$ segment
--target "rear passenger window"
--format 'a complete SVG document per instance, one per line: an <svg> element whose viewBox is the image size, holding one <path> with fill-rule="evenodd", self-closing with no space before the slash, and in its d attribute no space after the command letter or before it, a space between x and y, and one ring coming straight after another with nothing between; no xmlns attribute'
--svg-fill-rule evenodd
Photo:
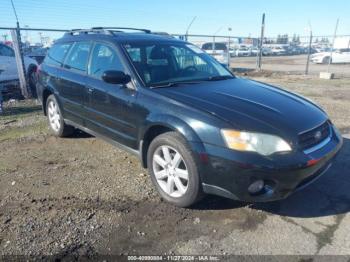
<svg viewBox="0 0 350 262"><path fill-rule="evenodd" d="M50 49L46 57L44 62L50 65L52 65L61 66L65 57L68 52L71 45L70 43L65 43L67 44L56 44L50 48Z"/></svg>
<svg viewBox="0 0 350 262"><path fill-rule="evenodd" d="M102 74L106 71L109 70L124 71L120 61L116 52L110 47L106 45L97 43L94 48L92 54L91 63L89 69L89 74L94 77L97 78L101 79Z"/></svg>
<svg viewBox="0 0 350 262"><path fill-rule="evenodd" d="M72 48L72 49L67 58L65 62L65 67L69 69L75 69L81 71L86 71L86 68L89 56L90 47L90 43L86 42L77 42Z"/></svg>

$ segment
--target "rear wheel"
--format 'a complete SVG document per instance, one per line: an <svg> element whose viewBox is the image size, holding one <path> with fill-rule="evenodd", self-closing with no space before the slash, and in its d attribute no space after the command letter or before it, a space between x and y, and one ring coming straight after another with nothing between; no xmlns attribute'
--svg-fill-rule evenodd
<svg viewBox="0 0 350 262"><path fill-rule="evenodd" d="M36 85L37 80L36 73L36 67L32 66L29 69L28 74L28 78L29 86L31 93L32 97L37 98Z"/></svg>
<svg viewBox="0 0 350 262"><path fill-rule="evenodd" d="M152 181L161 197L172 204L182 207L190 206L199 200L203 194L202 192L201 183L195 158L192 151L183 137L179 134L175 132L167 132L155 138L150 145L147 156L149 171Z"/></svg>
<svg viewBox="0 0 350 262"><path fill-rule="evenodd" d="M47 99L46 104L46 112L50 128L54 135L58 137L63 137L71 135L74 131L74 127L65 124L62 114L56 99L54 95L50 95Z"/></svg>
<svg viewBox="0 0 350 262"><path fill-rule="evenodd" d="M328 64L332 62L330 57L325 57L324 59L323 57L322 63L324 64Z"/></svg>

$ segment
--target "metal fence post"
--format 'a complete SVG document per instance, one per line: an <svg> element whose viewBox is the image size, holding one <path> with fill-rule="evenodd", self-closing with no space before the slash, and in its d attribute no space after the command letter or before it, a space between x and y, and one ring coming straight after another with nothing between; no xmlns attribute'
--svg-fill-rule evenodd
<svg viewBox="0 0 350 262"><path fill-rule="evenodd" d="M16 30L11 30L11 34L14 45L14 47L16 62L18 73L20 86L22 95L26 98L30 98L30 94L28 91L27 85L26 72L23 55L21 39L20 32L19 24L17 22L17 26Z"/></svg>
<svg viewBox="0 0 350 262"><path fill-rule="evenodd" d="M308 52L306 66L305 71L305 75L308 75L309 69L310 55L311 53L312 39L313 38L312 31L310 31L310 36L309 43Z"/></svg>
<svg viewBox="0 0 350 262"><path fill-rule="evenodd" d="M228 65L229 70L230 68L230 57L231 59L230 54L230 37L228 37L227 53L228 59L228 63L227 61Z"/></svg>
<svg viewBox="0 0 350 262"><path fill-rule="evenodd" d="M339 17L337 20L335 29L334 34L332 41L332 45L330 55L330 57L328 61L327 72L329 72L330 65L332 62L333 55L334 49L334 45L337 33L338 26L339 22Z"/></svg>
<svg viewBox="0 0 350 262"><path fill-rule="evenodd" d="M263 40L264 36L265 22L265 13L263 13L262 20L261 31L261 35L259 43L259 51L257 59L257 68L260 72L261 68L262 52Z"/></svg>

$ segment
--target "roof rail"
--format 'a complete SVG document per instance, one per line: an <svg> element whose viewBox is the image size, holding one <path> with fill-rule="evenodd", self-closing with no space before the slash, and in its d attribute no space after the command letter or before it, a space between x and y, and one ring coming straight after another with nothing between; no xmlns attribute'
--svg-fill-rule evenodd
<svg viewBox="0 0 350 262"><path fill-rule="evenodd" d="M97 29L94 28L90 29L72 29L64 35L76 35L91 34L95 33L96 34L113 34L113 33L107 30L101 29Z"/></svg>
<svg viewBox="0 0 350 262"><path fill-rule="evenodd" d="M112 31L125 30L130 30L141 31L149 34L150 32L151 34L151 30L145 29L134 28L124 27L93 27L90 29L95 30L106 30L110 31L114 32Z"/></svg>

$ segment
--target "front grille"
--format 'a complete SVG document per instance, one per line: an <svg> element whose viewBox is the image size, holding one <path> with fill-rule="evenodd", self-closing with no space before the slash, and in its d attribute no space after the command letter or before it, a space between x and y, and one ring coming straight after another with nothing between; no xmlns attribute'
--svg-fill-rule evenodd
<svg viewBox="0 0 350 262"><path fill-rule="evenodd" d="M303 133L299 135L299 145L302 150L307 149L312 147L318 144L328 137L330 134L330 125L328 121L326 121L326 122L319 126L309 131ZM321 134L318 137L317 134Z"/></svg>

